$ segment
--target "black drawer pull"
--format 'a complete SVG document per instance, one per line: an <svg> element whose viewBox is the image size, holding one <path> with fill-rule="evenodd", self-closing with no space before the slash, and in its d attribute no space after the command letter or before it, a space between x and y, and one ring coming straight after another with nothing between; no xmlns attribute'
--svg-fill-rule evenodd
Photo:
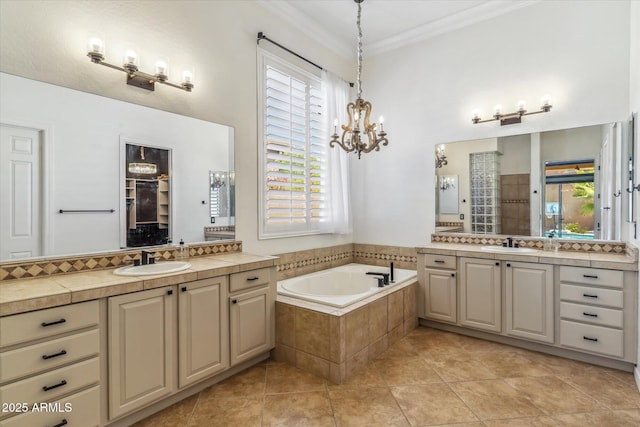
<svg viewBox="0 0 640 427"><path fill-rule="evenodd" d="M583 274L584 279L585 278L598 279L598 276L596 275L591 275Z"/></svg>
<svg viewBox="0 0 640 427"><path fill-rule="evenodd" d="M247 278L247 281L254 281L259 279L259 277L255 276Z"/></svg>
<svg viewBox="0 0 640 427"><path fill-rule="evenodd" d="M66 322L66 319L62 318L62 319L56 321L50 322L42 322L41 325L42 327L46 327L54 325L61 324Z"/></svg>
<svg viewBox="0 0 640 427"><path fill-rule="evenodd" d="M501 264L499 262L495 262L495 265L498 266Z"/></svg>
<svg viewBox="0 0 640 427"><path fill-rule="evenodd" d="M63 380L59 383L51 386L43 386L42 388L44 392L49 391L59 387L63 386L67 384L67 380Z"/></svg>
<svg viewBox="0 0 640 427"><path fill-rule="evenodd" d="M598 316L598 314L594 314L585 312L583 312L583 315L586 316L597 318Z"/></svg>
<svg viewBox="0 0 640 427"><path fill-rule="evenodd" d="M187 287L185 286L184 285L181 289L182 292L186 292L187 291Z"/></svg>
<svg viewBox="0 0 640 427"><path fill-rule="evenodd" d="M233 299L232 302L233 304L237 304L238 300L237 302L237 299Z"/></svg>
<svg viewBox="0 0 640 427"><path fill-rule="evenodd" d="M451 273L451 277L455 277L455 273Z"/></svg>
<svg viewBox="0 0 640 427"><path fill-rule="evenodd" d="M583 293L583 296L589 298L596 298L597 300L598 296L599 295L595 295Z"/></svg>
<svg viewBox="0 0 640 427"><path fill-rule="evenodd" d="M57 357L62 356L67 354L66 350L63 350L59 352L54 354L48 355L44 355L41 357L45 360L46 360Z"/></svg>
<svg viewBox="0 0 640 427"><path fill-rule="evenodd" d="M507 263L507 267L511 267L511 264L509 263Z"/></svg>
<svg viewBox="0 0 640 427"><path fill-rule="evenodd" d="M61 422L51 427L60 427L64 426L68 424L68 421L65 419L64 418Z"/></svg>
<svg viewBox="0 0 640 427"><path fill-rule="evenodd" d="M171 296L173 294L173 290L168 290L167 293L167 295Z"/></svg>
<svg viewBox="0 0 640 427"><path fill-rule="evenodd" d="M434 260L435 263L443 264L446 262L443 260Z"/></svg>
<svg viewBox="0 0 640 427"><path fill-rule="evenodd" d="M597 338L593 338L585 336L583 336L583 339L586 340L594 342L598 342L598 339Z"/></svg>

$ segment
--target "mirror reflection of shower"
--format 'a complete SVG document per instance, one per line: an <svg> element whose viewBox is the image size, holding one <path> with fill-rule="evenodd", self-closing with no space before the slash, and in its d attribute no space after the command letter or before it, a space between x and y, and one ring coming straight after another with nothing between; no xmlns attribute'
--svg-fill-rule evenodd
<svg viewBox="0 0 640 427"><path fill-rule="evenodd" d="M210 202L210 209L211 223L216 225L229 226L234 225L235 209L235 171L209 171Z"/></svg>

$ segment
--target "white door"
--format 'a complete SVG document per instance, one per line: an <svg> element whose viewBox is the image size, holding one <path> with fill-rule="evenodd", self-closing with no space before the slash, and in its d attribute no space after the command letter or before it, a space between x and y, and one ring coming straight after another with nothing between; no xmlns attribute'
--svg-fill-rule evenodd
<svg viewBox="0 0 640 427"><path fill-rule="evenodd" d="M41 195L40 153L41 151L40 134L39 130L4 125L0 125L0 201L0 259L7 260L38 256L42 254L42 243L40 215Z"/></svg>

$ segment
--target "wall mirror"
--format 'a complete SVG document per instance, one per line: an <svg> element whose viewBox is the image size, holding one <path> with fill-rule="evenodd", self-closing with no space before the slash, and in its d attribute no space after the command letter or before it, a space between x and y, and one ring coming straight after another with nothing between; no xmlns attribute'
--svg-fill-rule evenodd
<svg viewBox="0 0 640 427"><path fill-rule="evenodd" d="M635 165L636 151L638 139L638 113L633 113L629 122L628 133L628 142L627 157L628 161L627 190L628 204L627 221L634 224L636 220L635 203L635 191L631 190L635 188Z"/></svg>
<svg viewBox="0 0 640 427"><path fill-rule="evenodd" d="M621 194L625 194L629 184L626 180L627 165L622 165L623 140L620 122L598 125L529 134L446 143L440 147L441 155L446 155L447 162L436 169L439 202L442 196L439 183L448 176L458 176L457 210L445 213L440 206L436 215L436 231L446 231L444 226L461 225L457 230L466 233L535 236L547 236L552 233L557 238L619 240L621 224L625 219Z"/></svg>
<svg viewBox="0 0 640 427"><path fill-rule="evenodd" d="M28 195L23 191L14 205L4 204L13 190L3 186L0 190L4 213L0 217L0 261L111 251L145 244L154 244L169 237L174 243L182 239L189 244L206 240L205 232L212 227L224 226L226 239L234 239L233 197L226 200L228 215L211 224L210 187L209 171L234 171L234 131L230 127L2 73L0 73L0 120L3 130L2 148L13 146L32 153L31 167L21 170L21 182L34 191ZM144 223L156 223L159 230L153 239L139 242L126 238L135 218L126 203L135 197L137 208L146 202L156 205L141 218L136 211L136 228ZM168 173L162 165L146 183L141 172L157 147L168 156ZM12 167L3 150L0 161L3 174ZM129 163L141 163L137 174L127 177ZM125 144L130 145L136 161L126 161ZM4 129L18 129L18 134L5 136ZM140 158L140 147L144 147L145 161ZM28 247L21 244L28 241L34 242ZM167 183L169 192L163 189Z"/></svg>

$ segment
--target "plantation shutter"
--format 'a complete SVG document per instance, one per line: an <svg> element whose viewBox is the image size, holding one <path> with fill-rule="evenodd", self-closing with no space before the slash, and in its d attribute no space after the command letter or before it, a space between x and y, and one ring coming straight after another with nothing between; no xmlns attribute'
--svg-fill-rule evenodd
<svg viewBox="0 0 640 427"><path fill-rule="evenodd" d="M264 194L262 218L264 235L285 235L308 234L318 231L319 223L327 219L327 167L328 145L324 119L322 115L323 102L321 88L319 79L293 69L276 61L266 61L264 65L263 146L263 186Z"/></svg>

